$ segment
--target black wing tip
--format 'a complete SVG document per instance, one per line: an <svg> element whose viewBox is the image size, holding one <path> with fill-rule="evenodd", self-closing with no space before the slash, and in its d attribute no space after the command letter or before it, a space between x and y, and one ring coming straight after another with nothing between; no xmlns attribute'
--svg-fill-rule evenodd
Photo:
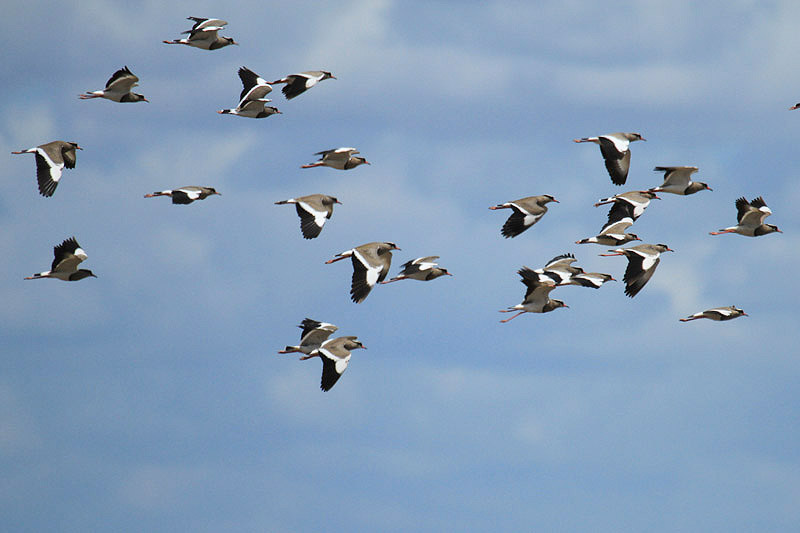
<svg viewBox="0 0 800 533"><path fill-rule="evenodd" d="M625 184L628 176L624 176L620 177L610 173L611 180L614 185L621 186Z"/></svg>

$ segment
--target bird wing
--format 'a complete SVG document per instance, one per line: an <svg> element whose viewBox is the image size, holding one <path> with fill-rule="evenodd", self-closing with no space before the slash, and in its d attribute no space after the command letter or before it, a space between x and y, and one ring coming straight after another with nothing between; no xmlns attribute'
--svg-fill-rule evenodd
<svg viewBox="0 0 800 533"><path fill-rule="evenodd" d="M765 218L773 213L771 210L766 204L762 197L758 197L750 202L750 204L753 208L758 210L760 219L758 225L763 224Z"/></svg>
<svg viewBox="0 0 800 533"><path fill-rule="evenodd" d="M628 148L629 141L605 136L599 136L601 152L605 162L605 165L613 183L617 185L621 185L625 184L629 170L630 164L630 152Z"/></svg>
<svg viewBox="0 0 800 533"><path fill-rule="evenodd" d="M583 272L570 277L570 284L597 289L601 287L604 283L613 279L610 275L596 272L587 273Z"/></svg>
<svg viewBox="0 0 800 533"><path fill-rule="evenodd" d="M320 233L326 221L330 216L327 210L318 210L309 203L305 201L297 201L296 206L296 210L301 220L301 231L305 239L316 238Z"/></svg>
<svg viewBox="0 0 800 533"><path fill-rule="evenodd" d="M309 73L305 73L293 74L287 77L287 82L282 91L287 99L291 99L301 94L313 86L318 82L318 78L309 76Z"/></svg>
<svg viewBox="0 0 800 533"><path fill-rule="evenodd" d="M429 256L427 257L421 257L404 263L401 267L400 275L406 277L410 277L421 272L432 269L438 265L435 261L440 256Z"/></svg>
<svg viewBox="0 0 800 533"><path fill-rule="evenodd" d="M345 350L346 356L337 356L325 347L321 347L318 351L323 362L323 368L321 380L321 389L328 392L334 385L345 370L347 368L351 354Z"/></svg>
<svg viewBox="0 0 800 533"><path fill-rule="evenodd" d="M533 225L545 214L546 208L536 205L527 207L523 207L518 203L512 202L508 204L511 208L513 212L502 227L501 234L506 238L516 237Z"/></svg>
<svg viewBox="0 0 800 533"><path fill-rule="evenodd" d="M660 257L640 253L631 249L631 253L627 254L628 264L623 279L626 284L625 294L632 298L640 291L653 275L657 266L660 261Z"/></svg>
<svg viewBox="0 0 800 533"><path fill-rule="evenodd" d="M182 33L189 33L194 30L201 30L213 26L219 27L220 29L228 24L228 22L220 19L212 19L193 17L188 17L188 20L196 21L191 30Z"/></svg>
<svg viewBox="0 0 800 533"><path fill-rule="evenodd" d="M337 328L335 326L332 328L316 328L303 335L301 339L301 346L316 345L320 345L331 336Z"/></svg>
<svg viewBox="0 0 800 533"><path fill-rule="evenodd" d="M731 317L733 314L733 310L729 307L721 307L719 308L715 308L707 310L704 313L717 315L720 319L720 320Z"/></svg>
<svg viewBox="0 0 800 533"><path fill-rule="evenodd" d="M544 268L547 269L551 269L564 268L569 267L572 263L576 261L574 255L570 253L566 253L555 257L546 264Z"/></svg>
<svg viewBox="0 0 800 533"><path fill-rule="evenodd" d="M272 87L262 78L246 67L243 66L237 71L243 85L243 89L240 95L240 107L244 104L246 100L254 100L261 99L272 91Z"/></svg>
<svg viewBox="0 0 800 533"><path fill-rule="evenodd" d="M202 194L202 189L198 187L192 186L185 186L187 187L182 187L173 191L173 195L178 192L185 194L189 199L193 201L199 199Z"/></svg>
<svg viewBox="0 0 800 533"><path fill-rule="evenodd" d="M544 303L549 297L549 294L556 286L554 281L543 281L539 274L528 267L524 267L517 272L522 277L521 281L527 288L524 301L526 303L537 301Z"/></svg>
<svg viewBox="0 0 800 533"><path fill-rule="evenodd" d="M65 165L62 157L58 158L55 162L50 156L45 149L38 147L35 154L36 158L38 187L41 195L48 197L52 196L62 175L62 171Z"/></svg>
<svg viewBox="0 0 800 533"><path fill-rule="evenodd" d="M737 218L740 225L745 226L756 227L762 224L764 219L771 214L771 210L766 205L761 197L759 197L748 203L744 196L736 200L737 214Z"/></svg>
<svg viewBox="0 0 800 533"><path fill-rule="evenodd" d="M422 271L431 269L437 266L436 260L440 256L428 256L426 257L422 257L412 260L410 264L416 265L419 270ZM408 265L409 263L405 263Z"/></svg>
<svg viewBox="0 0 800 533"><path fill-rule="evenodd" d="M73 236L60 244L54 247L54 259L51 266L51 272L74 272L79 264L88 257L80 247Z"/></svg>
<svg viewBox="0 0 800 533"><path fill-rule="evenodd" d="M610 221L601 229L600 235L608 235L612 234L617 235L624 235L626 231L633 223L633 219L630 217L623 217L616 221ZM621 211L617 211L616 215L620 215ZM611 218L611 213L609 213L609 218Z"/></svg>
<svg viewBox="0 0 800 533"><path fill-rule="evenodd" d="M359 303L364 300L377 282L381 281L385 278L387 273L384 269L382 261L376 261L377 265L371 265L363 253L355 248L351 257L354 269L350 293L352 299L355 303Z"/></svg>
<svg viewBox="0 0 800 533"><path fill-rule="evenodd" d="M660 188L674 187L684 189L689 185L691 174L699 170L695 167L655 167L653 171L661 171L665 172L664 181Z"/></svg>
<svg viewBox="0 0 800 533"><path fill-rule="evenodd" d="M182 33L190 33L188 40L190 41L216 41L218 35L218 31L223 28L216 26L208 26L201 29L187 31Z"/></svg>
<svg viewBox="0 0 800 533"><path fill-rule="evenodd" d="M349 159L352 155L360 153L357 149L350 147L342 147L340 148L332 149L319 152L314 155L320 155L324 159L332 160L333 159L345 161Z"/></svg>
<svg viewBox="0 0 800 533"><path fill-rule="evenodd" d="M130 71L126 65L125 67L116 71L109 79L106 83L105 90L106 91L124 94L129 93L132 88L137 85L139 78Z"/></svg>
<svg viewBox="0 0 800 533"><path fill-rule="evenodd" d="M306 335L312 331L316 329L323 329L331 332L335 332L339 327L329 323L323 323L306 317L298 327L302 328L301 339Z"/></svg>
<svg viewBox="0 0 800 533"><path fill-rule="evenodd" d="M626 202L614 202L608 213L608 223L616 222L628 218L635 220L639 217L635 215L633 205Z"/></svg>

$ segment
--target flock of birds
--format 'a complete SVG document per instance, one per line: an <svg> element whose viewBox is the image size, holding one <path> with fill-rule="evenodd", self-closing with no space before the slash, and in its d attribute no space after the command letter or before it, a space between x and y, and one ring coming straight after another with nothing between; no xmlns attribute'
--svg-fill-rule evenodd
<svg viewBox="0 0 800 533"><path fill-rule="evenodd" d="M690 180L698 168L693 166L655 166L655 171L665 173L662 185L645 190L635 190L601 199L594 206L611 205L606 223L597 235L579 240L575 243L619 246L642 239L627 231L642 214L659 192L685 196L711 189L707 184ZM435 262L439 256L420 257L404 263L397 277L386 280L391 266L392 252L400 249L393 242L370 242L336 254L327 264L350 258L353 268L350 296L353 302L362 303L375 286L407 279L427 281L452 274ZM517 313L501 322L505 323L525 313L545 313L567 306L563 301L549 298L556 287L571 285L598 289L608 281L617 281L609 274L585 271L575 264L574 254L561 254L537 270L523 266L518 272L527 290L523 302L500 311ZM329 337L338 329L335 325L306 318L299 326L302 330L300 345L287 347L278 353L302 353L301 361L319 356L323 363L321 390L330 390L348 366L352 350L366 348L355 336ZM258 119L281 113L277 108L266 105L273 85L284 84L282 91L287 100L295 98L323 80L336 78L328 71L304 71L269 82L248 68L242 67L237 71L243 86L236 108L218 110L218 113ZM76 150L83 150L77 143L57 140L12 154L35 153L38 188L42 196L49 197L54 194L64 168L73 169L76 165ZM626 296L635 297L654 275L662 253L674 251L665 244L644 244L614 249L600 256L626 256L628 263L623 279ZM630 142L646 140L638 133L613 133L577 139L573 142L598 144L612 183L621 187L626 183L631 159ZM511 209L511 213L500 231L505 238L517 237L538 222L547 212L547 204L559 201L546 193L492 206L490 210ZM299 217L302 236L306 239L318 238L335 205L342 203L336 198L321 193L274 202L278 205L294 204ZM73 236L54 247L54 258L50 269L24 279L56 279L72 282L95 276L91 270L77 268L88 256ZM736 200L737 224L709 233L715 235L732 233L753 237L781 231L775 226L763 222L772 212L760 196L749 202L742 196ZM162 41L167 44L179 44L206 50L215 50L238 43L217 33L228 24L224 20L189 17L194 23L186 38ZM111 76L103 89L78 95L81 100L101 98L120 103L148 102L145 96L132 92L140 80L126 65ZM339 170L350 170L368 162L355 148L345 147L317 152L318 160L300 168L328 167ZM212 187L192 185L145 194L145 198L169 196L173 204L188 204L220 193ZM683 322L704 318L724 321L747 315L743 310L729 306L710 309L679 319Z"/></svg>

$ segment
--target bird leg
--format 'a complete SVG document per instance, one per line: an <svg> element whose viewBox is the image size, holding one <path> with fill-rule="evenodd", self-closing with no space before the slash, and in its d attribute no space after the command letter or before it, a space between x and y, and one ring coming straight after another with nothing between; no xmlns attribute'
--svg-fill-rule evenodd
<svg viewBox="0 0 800 533"><path fill-rule="evenodd" d="M502 320L499 322L503 323L506 323L515 318L527 312L523 310L514 315L507 319ZM512 312L515 310L511 309L507 309L509 310L500 310L500 312Z"/></svg>
<svg viewBox="0 0 800 533"><path fill-rule="evenodd" d="M316 163L304 165L303 165L299 168L311 168L324 165L323 164L323 162L316 162Z"/></svg>
<svg viewBox="0 0 800 533"><path fill-rule="evenodd" d="M338 256L325 262L325 264L331 264L335 262L339 261L348 257L350 257L350 255L340 255L342 256Z"/></svg>
<svg viewBox="0 0 800 533"><path fill-rule="evenodd" d="M735 229L722 229L715 232L709 232L710 235L719 235L727 233L731 233L735 232Z"/></svg>
<svg viewBox="0 0 800 533"><path fill-rule="evenodd" d="M299 358L299 360L306 360L314 357L318 357L321 355L317 352L315 352L313 353Z"/></svg>
<svg viewBox="0 0 800 533"><path fill-rule="evenodd" d="M289 346L288 346L283 350L278 351L279 354L286 354L290 353L301 352L302 351L297 348L299 347Z"/></svg>

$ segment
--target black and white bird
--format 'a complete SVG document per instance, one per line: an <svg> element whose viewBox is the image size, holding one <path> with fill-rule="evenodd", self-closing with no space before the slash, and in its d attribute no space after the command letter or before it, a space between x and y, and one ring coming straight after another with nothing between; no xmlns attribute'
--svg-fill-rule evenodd
<svg viewBox="0 0 800 533"><path fill-rule="evenodd" d="M602 256L614 256L623 255L627 257L628 261L628 265L622 280L626 283L625 294L632 298L640 291L653 275L660 261L660 254L667 251L674 252L666 244L642 244L633 247L610 250L608 254L599 254Z"/></svg>
<svg viewBox="0 0 800 533"><path fill-rule="evenodd" d="M564 285L575 285L590 288L598 289L605 283L611 281L617 281L610 274L594 272L581 272L570 277Z"/></svg>
<svg viewBox="0 0 800 533"><path fill-rule="evenodd" d="M573 264L576 260L573 254L566 253L555 257L549 261L543 268L534 270L532 272L539 275L539 280L545 282L549 280L554 282L558 286L572 285L593 288L600 288L605 282L612 281L616 281L610 274L598 273L596 272L586 273L584 269Z"/></svg>
<svg viewBox="0 0 800 533"><path fill-rule="evenodd" d="M359 348L366 349L366 347L358 340L356 336L344 336L324 341L319 348L313 351L308 355L301 357L300 360L306 360L315 357L320 357L323 362L323 367L321 381L321 390L328 391L332 388L347 368L351 355L351 351Z"/></svg>
<svg viewBox="0 0 800 533"><path fill-rule="evenodd" d="M608 246L619 246L628 242L642 240L635 234L625 232L633 223L633 218L626 216L621 216L618 220L610 221L602 228L600 234L595 236L576 241L576 244L580 244L593 243ZM613 216L619 216L625 213L621 210L617 210Z"/></svg>
<svg viewBox="0 0 800 533"><path fill-rule="evenodd" d="M548 210L546 204L552 202L559 203L552 195L540 195L522 198L514 201L496 205L488 208L491 210L508 209L512 209L512 213L502 227L501 234L506 238L512 238L517 236L529 228L541 219Z"/></svg>
<svg viewBox="0 0 800 533"><path fill-rule="evenodd" d="M272 91L272 87L262 78L246 67L243 66L237 71L243 85L243 89L240 95L240 100L236 108L219 110L218 114L229 114L249 118L265 118L275 114L281 113L277 108L265 105L270 99L263 98Z"/></svg>
<svg viewBox="0 0 800 533"><path fill-rule="evenodd" d="M332 324L317 321L306 317L298 327L302 329L300 345L294 346L287 346L278 352L279 354L296 353L301 353L309 355L315 350L319 348L323 342L329 338L331 334L338 330L338 327Z"/></svg>
<svg viewBox="0 0 800 533"><path fill-rule="evenodd" d="M371 242L337 254L334 259L328 260L326 265L350 257L354 268L350 294L353 302L360 303L366 298L376 283L383 281L386 277L391 266L392 250L400 250L393 242Z"/></svg>
<svg viewBox="0 0 800 533"><path fill-rule="evenodd" d="M310 164L302 165L301 168L310 168L322 166L326 166L340 170L348 170L356 167L362 164L371 164L365 158L354 155L360 153L357 149L350 147L341 147L339 148L322 151L315 154L321 156L318 161Z"/></svg>
<svg viewBox="0 0 800 533"><path fill-rule="evenodd" d="M336 197L321 194L313 194L276 202L274 203L278 205L295 204L296 210L301 220L301 231L304 238L309 239L316 238L320 233L326 221L331 218L333 212L334 204L342 204Z"/></svg>
<svg viewBox="0 0 800 533"><path fill-rule="evenodd" d="M116 71L108 80L104 89L97 91L88 91L84 94L79 95L79 99L85 99L104 98L115 102L128 103L141 102L139 101L150 102L141 94L131 92L132 88L138 85L139 78L131 72L126 65L123 68Z"/></svg>
<svg viewBox="0 0 800 533"><path fill-rule="evenodd" d="M706 183L691 181L690 176L698 171L698 167L692 166L656 166L653 171L660 172L664 172L664 180L663 185L650 189L650 192L662 192L680 195L690 195L703 190L713 191Z"/></svg>
<svg viewBox="0 0 800 533"><path fill-rule="evenodd" d="M521 281L527 288L525 297L522 303L516 305L500 311L505 313L509 312L520 311L507 319L501 320L500 323L505 323L525 313L545 313L561 307L568 307L563 301L549 298L550 292L556 287L556 283L552 280L548 279L542 279L540 275L533 270L527 267L523 267L517 273L522 277Z"/></svg>
<svg viewBox="0 0 800 533"><path fill-rule="evenodd" d="M741 309L737 308L734 306L727 306L710 309L690 315L686 318L678 319L682 322L686 322L704 318L716 321L725 321L734 319L743 316L749 316Z"/></svg>
<svg viewBox="0 0 800 533"><path fill-rule="evenodd" d="M401 267L401 272L395 277L380 283L385 284L406 279L410 279L422 281L429 281L445 275L452 276L452 274L445 269L439 267L436 261L440 256L428 256L414 259L405 263Z"/></svg>
<svg viewBox="0 0 800 533"><path fill-rule="evenodd" d="M652 199L660 199L655 192L649 191L630 191L610 197L601 199L593 205L596 207L607 204L613 204L608 215L608 221L609 223L621 220L628 217L634 222L642 215Z"/></svg>
<svg viewBox="0 0 800 533"><path fill-rule="evenodd" d="M87 258L87 254L79 245L74 236L65 240L60 244L54 247L54 259L51 266L51 270L35 274L32 276L24 278L25 280L36 279L52 278L66 281L77 281L89 277L96 277L91 270L85 269L77 269L78 265Z"/></svg>
<svg viewBox="0 0 800 533"><path fill-rule="evenodd" d="M170 41L165 39L162 43L169 44L181 44L206 50L215 50L230 45L239 45L233 38L224 37L218 35L218 31L223 29L228 24L225 20L193 17L187 17L187 19L196 22L191 29L181 33L188 34L188 38L177 39Z"/></svg>
<svg viewBox="0 0 800 533"><path fill-rule="evenodd" d="M557 285L564 285L569 284L569 280L572 276L583 273L583 269L572 264L577 261L573 254L569 253L565 253L555 257L546 263L543 268L533 270L531 271L539 275L540 281L545 281L549 278Z"/></svg>
<svg viewBox="0 0 800 533"><path fill-rule="evenodd" d="M744 236L755 237L775 232L782 233L777 226L769 224L764 224L764 219L773 213L760 196L749 202L743 197L738 198L735 203L737 210L737 225L721 229L714 232L710 232L711 235L718 235L728 233L737 233Z"/></svg>
<svg viewBox="0 0 800 533"><path fill-rule="evenodd" d="M612 181L616 185L621 185L625 184L629 170L631 153L630 155L629 143L636 141L646 141L639 133L629 133L617 132L593 137L574 139L575 143L591 142L599 145L607 169Z"/></svg>
<svg viewBox="0 0 800 533"><path fill-rule="evenodd" d="M12 152L12 154L34 153L36 157L37 175L38 186L40 194L46 197L52 196L62 175L62 171L64 167L71 169L76 166L76 149L83 150L76 142L54 141L30 149Z"/></svg>
<svg viewBox="0 0 800 533"><path fill-rule="evenodd" d="M324 71L307 71L295 74L292 74L278 80L270 82L272 84L287 84L281 89L287 100L296 97L320 82L326 79L337 79L330 72Z"/></svg>
<svg viewBox="0 0 800 533"><path fill-rule="evenodd" d="M197 200L202 200L211 195L222 195L212 187L190 186L186 186L180 188L171 190L157 191L153 193L144 195L145 198L164 196L170 196L173 204L189 204Z"/></svg>

